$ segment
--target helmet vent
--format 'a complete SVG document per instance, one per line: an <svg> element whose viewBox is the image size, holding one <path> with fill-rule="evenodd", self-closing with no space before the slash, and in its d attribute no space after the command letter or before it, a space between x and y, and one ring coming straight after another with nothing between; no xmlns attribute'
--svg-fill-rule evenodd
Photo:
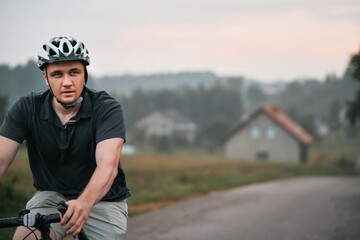
<svg viewBox="0 0 360 240"><path fill-rule="evenodd" d="M56 53L53 49L50 48L49 53L49 55L53 56L57 54Z"/></svg>
<svg viewBox="0 0 360 240"><path fill-rule="evenodd" d="M68 53L69 52L69 48L67 44L64 44L63 49L63 50L64 53Z"/></svg>
<svg viewBox="0 0 360 240"><path fill-rule="evenodd" d="M52 44L58 48L60 43L59 41L52 41Z"/></svg>

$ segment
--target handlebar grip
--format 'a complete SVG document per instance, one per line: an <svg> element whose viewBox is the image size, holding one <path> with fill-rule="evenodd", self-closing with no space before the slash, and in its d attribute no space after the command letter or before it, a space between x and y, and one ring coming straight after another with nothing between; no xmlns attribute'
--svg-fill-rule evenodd
<svg viewBox="0 0 360 240"><path fill-rule="evenodd" d="M50 214L43 216L43 221L49 223L55 223L60 222L61 219L59 214L58 213L54 214L56 213L52 214Z"/></svg>
<svg viewBox="0 0 360 240"><path fill-rule="evenodd" d="M66 203L63 201L62 201L58 203L57 207L58 211L60 211L62 215L64 215L68 207ZM89 240L87 236L83 230L83 228L77 236L74 236L74 239L85 240Z"/></svg>
<svg viewBox="0 0 360 240"><path fill-rule="evenodd" d="M8 218L0 219L0 228L16 227L19 226L23 225L23 219L19 217L14 217L12 218Z"/></svg>

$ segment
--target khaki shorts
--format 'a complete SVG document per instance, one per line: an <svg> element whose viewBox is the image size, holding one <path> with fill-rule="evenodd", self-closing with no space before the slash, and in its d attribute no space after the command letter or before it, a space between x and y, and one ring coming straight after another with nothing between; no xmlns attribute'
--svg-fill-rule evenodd
<svg viewBox="0 0 360 240"><path fill-rule="evenodd" d="M124 240L126 235L127 227L128 208L126 200L116 202L112 202L100 201L94 205L88 218L83 228L86 234L90 240L100 240L104 239L120 240ZM57 213L56 205L61 201L67 201L68 199L64 198L61 194L51 191L38 191L27 203L26 208L35 213L40 213L44 214ZM55 233L58 240L62 240L66 235L65 229L61 227L59 223L53 223L51 226Z"/></svg>

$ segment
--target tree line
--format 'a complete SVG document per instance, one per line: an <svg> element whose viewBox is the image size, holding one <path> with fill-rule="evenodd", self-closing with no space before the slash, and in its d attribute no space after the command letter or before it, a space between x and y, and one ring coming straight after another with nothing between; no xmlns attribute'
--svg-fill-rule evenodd
<svg viewBox="0 0 360 240"><path fill-rule="evenodd" d="M267 92L265 87L260 83L252 82L242 77L217 77L213 74L206 73L212 79L200 85L185 85L172 89L147 89L140 86L128 95L121 94L114 88L112 94L120 101L124 109L126 125L130 133L134 130L134 124L142 117L154 111L164 110L174 108L197 124L198 128L198 137L208 145L215 145L222 135L240 121L242 116L260 105L270 103L279 105L283 111L300 124L314 136L318 135L317 129L319 123L325 124L331 131L336 131L348 125L347 119L351 119L355 126L359 115L360 90L359 82L359 53L351 55L348 66L344 71L343 76L328 75L325 80L313 79L304 79L283 83L283 87L275 93ZM2 86L0 90L0 120L1 122L7 109L21 96L33 91L46 89L41 73L37 68L35 62L30 61L25 65L12 68L6 65L0 65L0 77ZM90 76L89 81L89 87L97 89L102 85L100 81Z"/></svg>
<svg viewBox="0 0 360 240"><path fill-rule="evenodd" d="M220 144L221 139L227 131L238 122L243 112L242 102L237 90L227 88L219 84L207 87L201 85L197 88L183 87L177 90L146 91L139 89L135 91L129 97L119 97L119 100L123 107L125 114L125 123L133 139L138 142L143 140L143 136L139 134L135 128L136 122L143 117L155 111L164 111L170 109L175 109L180 113L193 121L197 125L198 129L196 136L196 140L193 144L198 147L203 147L212 148ZM176 135L166 139L162 138L156 138L152 139L155 145L167 144L172 141L178 141L174 143L178 146L184 146L188 144L186 141L179 141Z"/></svg>

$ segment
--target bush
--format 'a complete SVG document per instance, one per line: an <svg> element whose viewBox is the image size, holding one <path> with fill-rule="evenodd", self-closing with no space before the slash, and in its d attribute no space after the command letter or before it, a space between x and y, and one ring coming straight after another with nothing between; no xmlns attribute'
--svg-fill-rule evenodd
<svg viewBox="0 0 360 240"><path fill-rule="evenodd" d="M15 189L16 183L19 180L15 177L9 181L1 182L0 185L0 217L2 218L9 217L13 217L17 216L20 211L24 208L27 200L27 197L25 193L20 192ZM15 228L8 228L6 229L1 229L0 240L11 239Z"/></svg>

